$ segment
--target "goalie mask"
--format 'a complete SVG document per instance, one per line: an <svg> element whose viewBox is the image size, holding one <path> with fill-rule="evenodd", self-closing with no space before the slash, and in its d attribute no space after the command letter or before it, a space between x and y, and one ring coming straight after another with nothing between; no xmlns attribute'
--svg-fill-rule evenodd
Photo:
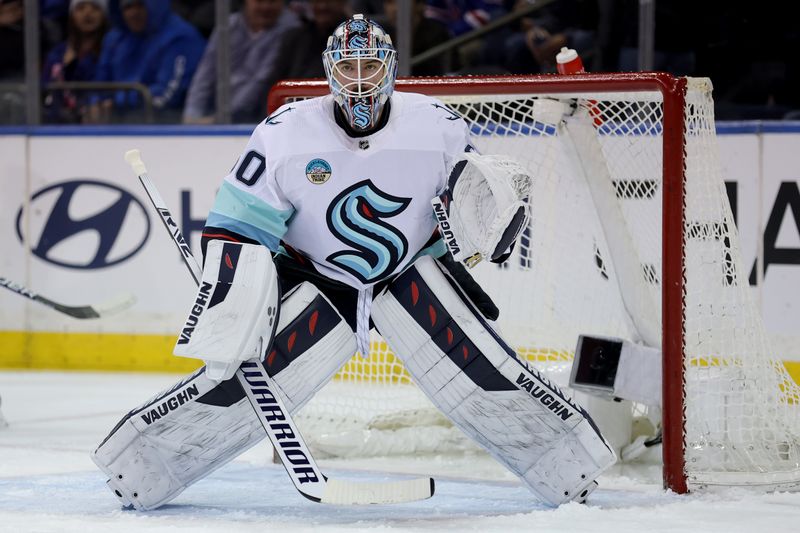
<svg viewBox="0 0 800 533"><path fill-rule="evenodd" d="M396 52L389 36L380 25L365 19L362 15L355 15L337 27L328 39L327 47L323 53L323 61L329 86L336 102L340 107L351 127L357 131L368 131L378 123L381 113L393 90L397 71Z"/></svg>

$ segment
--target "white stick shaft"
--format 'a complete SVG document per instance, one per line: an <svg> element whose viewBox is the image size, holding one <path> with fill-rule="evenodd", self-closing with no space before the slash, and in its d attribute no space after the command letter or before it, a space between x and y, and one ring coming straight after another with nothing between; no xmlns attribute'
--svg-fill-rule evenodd
<svg viewBox="0 0 800 533"><path fill-rule="evenodd" d="M183 235L155 185L150 179L138 149L126 151L125 158L138 177L150 200L180 253L196 284L199 284L202 275L202 271Z"/></svg>
<svg viewBox="0 0 800 533"><path fill-rule="evenodd" d="M272 380L258 359L254 358L243 363L236 373L237 378L245 392L260 422L297 490L310 499L317 502L321 501L326 491L327 480L317 465L303 438L280 397Z"/></svg>

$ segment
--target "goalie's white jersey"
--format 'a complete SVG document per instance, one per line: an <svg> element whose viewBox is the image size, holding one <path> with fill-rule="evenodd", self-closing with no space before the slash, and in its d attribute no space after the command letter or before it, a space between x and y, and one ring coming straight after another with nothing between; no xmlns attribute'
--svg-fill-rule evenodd
<svg viewBox="0 0 800 533"><path fill-rule="evenodd" d="M442 254L445 249L441 240L425 249L436 227L430 199L446 190L449 172L469 146L469 131L465 122L435 99L422 95L396 92L392 95L390 116L385 126L374 134L359 138L351 138L335 121L333 98L326 96L284 105L256 128L245 151L223 183L206 226L223 228L253 238L277 252L281 240L310 258L321 273L359 289L369 286L400 271L421 253Z"/></svg>

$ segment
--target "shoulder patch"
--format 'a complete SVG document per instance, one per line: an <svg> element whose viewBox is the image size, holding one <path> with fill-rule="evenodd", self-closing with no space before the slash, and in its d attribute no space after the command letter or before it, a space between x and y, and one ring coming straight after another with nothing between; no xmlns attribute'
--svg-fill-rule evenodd
<svg viewBox="0 0 800 533"><path fill-rule="evenodd" d="M332 169L329 163L323 159L315 158L308 163L305 170L306 175L309 181L314 184L322 184L328 181L332 174Z"/></svg>

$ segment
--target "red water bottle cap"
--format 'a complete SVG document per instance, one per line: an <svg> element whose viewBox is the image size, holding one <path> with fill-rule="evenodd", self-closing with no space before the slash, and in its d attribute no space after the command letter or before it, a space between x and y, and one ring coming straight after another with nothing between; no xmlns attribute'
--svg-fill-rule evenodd
<svg viewBox="0 0 800 533"><path fill-rule="evenodd" d="M566 47L562 47L560 52L556 56L557 68L558 74L572 74L585 72L581 59L576 50Z"/></svg>

